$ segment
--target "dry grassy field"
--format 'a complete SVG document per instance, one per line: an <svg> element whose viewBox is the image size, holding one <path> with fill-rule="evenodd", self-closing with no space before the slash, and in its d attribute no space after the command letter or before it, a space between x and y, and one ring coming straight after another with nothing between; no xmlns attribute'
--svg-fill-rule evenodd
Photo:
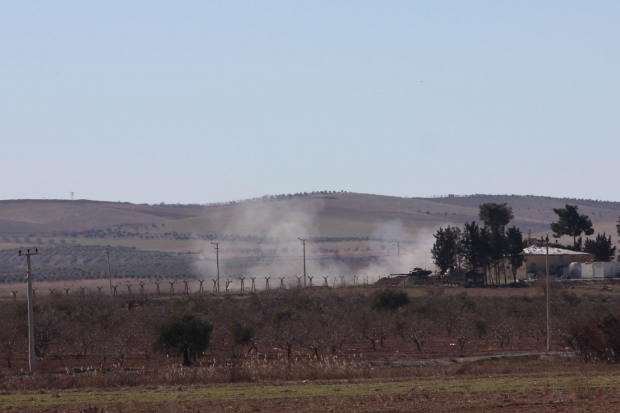
<svg viewBox="0 0 620 413"><path fill-rule="evenodd" d="M529 374L464 375L447 370L443 374L417 379L341 380L307 382L185 386L146 386L119 390L87 389L72 391L43 391L20 394L4 394L0 400L0 408L4 411L37 412L179 412L333 412L337 411L366 413L375 412L495 411L510 412L532 411L549 412L617 411L620 403L620 376L608 369L594 369L573 374L549 369L537 371L541 366L532 365Z"/></svg>
<svg viewBox="0 0 620 413"><path fill-rule="evenodd" d="M246 345L232 359L224 330L218 333L213 346L194 367L181 367L177 358L154 352L145 358L142 341L133 339L132 348L120 365L113 353L105 360L96 348L76 357L70 340L63 339L49 347L47 357L38 357L36 374L28 375L26 359L21 353L13 357L11 369L0 365L0 411L41 412L133 412L236 411L241 412L334 411L338 410L362 412L465 411L582 411L594 408L614 412L619 402L620 377L613 363L583 361L577 347L568 348L565 332L568 314L615 312L620 301L620 285L596 283L565 283L554 286L554 340L551 354L545 351L544 336L532 335L534 319L527 318L512 327L512 338L500 346L493 326L495 317L489 317L486 333L469 331L464 347L459 348L458 335L446 334L444 327L450 312L434 315L444 304L469 302L473 305L472 322L488 313L487 308L517 320L515 311L542 310L544 290L537 286L517 289L505 288L466 289L435 286L405 289L416 312L422 303L437 302L436 310L424 314L436 323L422 353L412 341L401 339L395 329L373 347L370 341L354 333L332 355L325 347L319 360L303 345L296 344L291 359L265 335L257 333L258 352L251 352ZM226 296L155 297L130 311L126 305L139 302L129 296L121 296L114 301L119 315L140 317L142 305L159 313L175 300L191 300L210 306L206 313L216 324L222 315L231 310L233 319L250 320L257 315L236 310L229 305L286 306L286 301L307 303L305 295L315 300L370 296L377 290L362 287L298 292L292 291ZM87 303L77 293L52 299L42 297L38 303L64 326L83 316L76 310ZM5 299L3 309L21 305ZM88 323L78 329L85 334L92 330ZM453 307L453 311L463 311L466 307ZM302 310L315 314L313 308Z"/></svg>

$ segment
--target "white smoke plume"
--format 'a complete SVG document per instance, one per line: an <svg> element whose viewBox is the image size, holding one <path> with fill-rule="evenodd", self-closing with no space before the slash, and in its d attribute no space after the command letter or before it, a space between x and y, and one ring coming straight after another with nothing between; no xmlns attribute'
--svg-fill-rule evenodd
<svg viewBox="0 0 620 413"><path fill-rule="evenodd" d="M302 246L298 238L308 238L321 236L317 220L324 208L323 200L317 198L276 202L256 202L238 205L221 233L227 235L249 235L264 239L263 243L234 242L220 241L220 278L232 280L232 289L238 290L240 285L239 277L246 277L246 289L251 277L256 277L256 285L259 290L265 287L265 277L271 277L270 284L271 289L279 287L280 278L284 278L287 286L296 286L303 272ZM341 248L339 243L330 243L331 248L327 248L325 244L308 241L306 245L306 266L308 275L313 277L312 285L324 285L326 276L330 285L372 282L395 273L406 273L415 267L434 269L430 252L434 239L433 235L440 225L408 231L400 220L378 222L367 242L358 242L356 248ZM196 245L203 251L202 258L194 264L204 278L214 278L216 273L213 246L207 240ZM362 268L356 258L367 259ZM400 257L398 253L397 242L400 242Z"/></svg>

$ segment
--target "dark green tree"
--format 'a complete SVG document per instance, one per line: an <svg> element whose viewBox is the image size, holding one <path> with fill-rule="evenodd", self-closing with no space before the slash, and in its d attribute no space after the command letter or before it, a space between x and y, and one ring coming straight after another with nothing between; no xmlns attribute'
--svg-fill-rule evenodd
<svg viewBox="0 0 620 413"><path fill-rule="evenodd" d="M554 208L553 210L559 217L558 221L550 224L553 235L555 238L559 238L564 235L573 236L573 248L577 249L578 246L576 238L583 233L586 235L592 235L594 232L591 221L587 215L578 213L578 206L566 204L564 208Z"/></svg>
<svg viewBox="0 0 620 413"><path fill-rule="evenodd" d="M618 220L616 228L617 228L618 237L620 238L620 217L619 220Z"/></svg>
<svg viewBox="0 0 620 413"><path fill-rule="evenodd" d="M500 204L496 203L486 203L479 206L479 219L484 222L484 224L492 230L497 230L503 234L506 226L514 217L512 208L505 203Z"/></svg>
<svg viewBox="0 0 620 413"><path fill-rule="evenodd" d="M491 228L485 227L480 230L486 230L489 237L488 248L489 258L495 273L496 283L500 284L500 267L505 267L502 265L503 261L507 242L504 234L500 228ZM504 270L504 278L506 282L506 275Z"/></svg>
<svg viewBox="0 0 620 413"><path fill-rule="evenodd" d="M513 279L516 283L516 273L518 268L522 265L524 260L523 251L523 237L520 229L515 226L513 226L506 231L506 248L505 252L512 271Z"/></svg>
<svg viewBox="0 0 620 413"><path fill-rule="evenodd" d="M235 345L243 346L246 345L250 345L249 351L253 350L258 351L254 343L255 333L254 327L250 325L244 324L237 320L233 320L230 326L229 330L231 338L233 343L232 350L232 355L236 357L235 349Z"/></svg>
<svg viewBox="0 0 620 413"><path fill-rule="evenodd" d="M458 244L461 232L459 228L448 226L446 229L440 228L434 236L436 240L431 250L433 261L438 268L439 268L442 275L449 271L453 271L457 264Z"/></svg>
<svg viewBox="0 0 620 413"><path fill-rule="evenodd" d="M505 283L506 279L505 266L503 265L505 252L507 242L505 236L505 227L514 217L512 208L505 203L486 203L479 206L479 217L484 223L489 232L490 239L489 244L489 258L495 273L496 282L500 283L500 270L503 270Z"/></svg>
<svg viewBox="0 0 620 413"><path fill-rule="evenodd" d="M410 303L410 299L405 291L400 291L389 289L383 290L378 290L373 293L371 304L371 307L376 310L387 310L390 312L394 311L403 306Z"/></svg>
<svg viewBox="0 0 620 413"><path fill-rule="evenodd" d="M602 261L607 262L612 261L615 257L616 247L612 247L611 235L607 238L605 233L597 235L595 240L586 239L583 251L594 255L596 261Z"/></svg>
<svg viewBox="0 0 620 413"><path fill-rule="evenodd" d="M155 348L161 352L175 351L177 355L183 355L183 365L188 366L192 364L191 360L208 348L211 334L213 328L211 324L204 320L202 316L186 306L185 308L176 308L172 313L156 326L155 331Z"/></svg>
<svg viewBox="0 0 620 413"><path fill-rule="evenodd" d="M490 242L491 238L490 231L485 227L480 228L474 220L470 223L465 222L463 232L459 244L459 253L466 267L473 271L483 270L486 276L488 266L490 258Z"/></svg>

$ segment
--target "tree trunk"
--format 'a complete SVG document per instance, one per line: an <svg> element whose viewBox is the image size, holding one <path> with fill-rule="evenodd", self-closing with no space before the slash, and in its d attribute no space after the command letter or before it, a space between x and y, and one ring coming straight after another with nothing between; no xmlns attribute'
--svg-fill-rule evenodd
<svg viewBox="0 0 620 413"><path fill-rule="evenodd" d="M185 348L184 350L183 348L183 365L186 366L191 366L192 364L189 353L189 348Z"/></svg>
<svg viewBox="0 0 620 413"><path fill-rule="evenodd" d="M421 342L416 338L413 339L413 340L416 345L418 349L419 353L422 353L422 349Z"/></svg>
<svg viewBox="0 0 620 413"><path fill-rule="evenodd" d="M370 340L374 351L377 351L376 344L375 345L375 341L374 339L370 339L369 337L369 341Z"/></svg>

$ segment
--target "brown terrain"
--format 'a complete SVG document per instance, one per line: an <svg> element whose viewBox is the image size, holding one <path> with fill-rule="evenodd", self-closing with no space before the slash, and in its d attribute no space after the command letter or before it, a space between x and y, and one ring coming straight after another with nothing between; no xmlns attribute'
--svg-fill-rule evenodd
<svg viewBox="0 0 620 413"><path fill-rule="evenodd" d="M616 223L620 215L620 202L563 199L529 196L478 195L460 197L408 198L342 192L301 196L293 196L289 199L273 201L258 200L214 205L142 205L114 202L47 200L22 200L0 201L0 248L13 248L17 246L49 246L49 238L60 244L60 239L85 245L121 245L143 249L170 251L192 251L191 243L165 236L164 233L264 235L264 227L257 225L254 218L269 218L272 222L303 220L304 237L359 237L383 234L378 226L396 221L400 223L405 234L415 241L416 233L424 229L433 229L440 225L461 224L465 221L477 220L478 205L489 202L506 203L514 208L514 222L526 235L530 229L533 236L549 232L549 223L557 219L551 208L563 207L566 203L578 205L580 212L589 215L597 232L605 232L617 240ZM90 237L82 231L120 227L134 233L120 237L108 236L104 238Z"/></svg>
<svg viewBox="0 0 620 413"><path fill-rule="evenodd" d="M35 264L49 280L95 279L105 276L107 269L103 254L103 247L111 247L113 263L123 278L153 277L158 278L213 278L215 253L210 241L220 242L220 258L230 261L228 274L234 279L248 272L242 261L274 256L275 262L259 264L254 274L259 277L269 275L289 277L297 272L302 253L297 237L309 238L307 254L315 275L352 275L376 261L401 254L375 276L385 276L388 271L405 272L415 266L431 268L430 251L434 233L439 226L454 225L477 219L478 205L488 202L506 203L512 207L515 215L513 222L528 236L536 237L550 233L549 223L556 219L552 209L568 203L575 204L592 219L596 232L604 232L618 242L616 224L620 216L620 203L600 201L562 199L528 196L501 196L481 195L457 197L407 198L340 192L333 192L243 201L212 205L141 205L117 202L46 200L22 200L0 201L0 281L15 282L20 278L13 270L23 271L24 262L14 254L20 248L37 248L41 250ZM158 263L163 269L146 268L147 263ZM329 269L340 260L347 268ZM572 242L566 237L561 242Z"/></svg>
<svg viewBox="0 0 620 413"><path fill-rule="evenodd" d="M170 299L166 296L154 300L155 279L174 279L177 294L183 290L182 279L189 280L190 291L196 294L201 276L196 260L209 266L204 277L213 278L213 241L221 243L222 268L235 282L239 262L267 256L283 260L254 271L272 272L281 267L285 272L299 274L301 248L296 236L325 238L308 243L309 270L321 284L324 273L334 282L341 273L349 276L383 259L386 273L415 263L399 259L414 255L430 266L428 251L435 228L477 219L478 205L488 202L508 203L516 214L513 223L534 237L549 233L549 223L555 219L552 209L568 203L579 205L579 211L589 215L597 232L605 232L617 242L616 223L620 214L620 203L516 196L480 196L429 198L406 198L350 193L318 193L279 201L259 200L216 205L146 205L85 201L18 200L0 202L0 293L3 304L11 303L10 291L19 291L14 305L23 306L23 259L16 256L16 248L39 248L41 253L35 260L37 296L45 300L52 293L65 296L64 288L70 288L69 295L77 297L82 288L95 293L98 286L107 289L107 271L103 248L110 246L121 307L133 301L127 283L136 295L141 281L155 306ZM414 344L391 335L376 352L367 340L356 338L345 343L334 359L326 356L320 364L313 363L307 350L295 352L297 373L282 373L289 370L281 349L262 347L257 357L246 355L239 362L246 376L236 378L234 364L219 364L228 356L220 349L211 354L221 372L203 379L192 376L194 370L179 368L177 360L155 353L148 359L135 349L119 368L111 359L103 363L100 355L73 356L69 350L64 356L42 358L37 366L42 373L29 377L25 355L15 354L12 367L0 366L0 411L41 412L126 412L229 412L320 412L494 411L618 411L620 378L612 364L583 362L576 351L557 339L551 354L544 354L544 339L525 334L501 346L490 334L481 339L471 336L462 352L453 338L442 336L429 341L421 354ZM591 310L601 303L618 303L620 288L616 283L566 282L560 287L567 299L587 302ZM545 290L540 287L466 289L469 297L485 300L541 300ZM437 294L447 297L463 295L463 288L425 286L407 289L409 297L420 298ZM350 273L332 272L333 262L344 261ZM170 289L166 280L160 286L165 296ZM211 291L211 280L205 280L204 290ZM298 282L292 277L287 283L288 289ZM210 367L206 356L200 368ZM396 240L401 257L396 258ZM372 287L357 287L362 292Z"/></svg>

